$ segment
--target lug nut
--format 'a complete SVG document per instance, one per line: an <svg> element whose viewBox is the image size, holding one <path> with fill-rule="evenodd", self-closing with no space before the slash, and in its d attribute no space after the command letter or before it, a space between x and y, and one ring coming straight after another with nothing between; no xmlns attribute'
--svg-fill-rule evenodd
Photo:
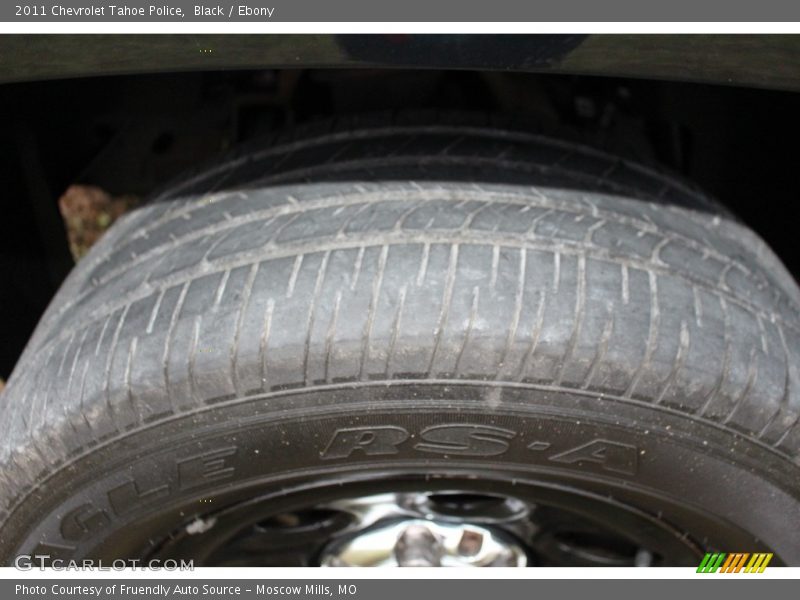
<svg viewBox="0 0 800 600"><path fill-rule="evenodd" d="M436 567L441 566L441 560L444 555L444 549L436 535L423 525L419 524L412 524L405 528L398 538L394 549L394 553L399 566L404 567L412 567L427 566Z"/></svg>

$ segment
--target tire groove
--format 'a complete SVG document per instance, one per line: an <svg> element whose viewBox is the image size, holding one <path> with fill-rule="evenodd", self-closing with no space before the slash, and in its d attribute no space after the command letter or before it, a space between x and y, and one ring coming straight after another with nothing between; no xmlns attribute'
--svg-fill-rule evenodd
<svg viewBox="0 0 800 600"><path fill-rule="evenodd" d="M633 397L633 393L646 369L650 366L650 362L656 347L660 324L660 312L658 298L658 286L657 275L652 271L648 271L648 278L650 293L650 311L647 342L646 343L645 352L642 361L631 379L631 381L623 396L628 398Z"/></svg>
<svg viewBox="0 0 800 600"><path fill-rule="evenodd" d="M515 294L514 306L505 345L499 361L498 368L495 374L495 379L499 378L502 371L505 366L517 335L523 307L524 294L527 271L527 250L521 247L520 251L518 276Z"/></svg>
<svg viewBox="0 0 800 600"><path fill-rule="evenodd" d="M576 347L584 318L586 299L586 260L585 256L581 254L577 259L576 289L575 294L576 298L574 312L572 320L573 326L567 346L555 379L555 384L560 386L566 369L570 363Z"/></svg>
<svg viewBox="0 0 800 600"><path fill-rule="evenodd" d="M322 286L325 276L331 251L327 250L323 256L317 274L314 288L312 294L306 322L306 334L305 338L302 364L305 384L310 386L311 382L309 368L309 362L311 347L311 339L313 332L313 328L316 316L316 311Z"/></svg>
<svg viewBox="0 0 800 600"><path fill-rule="evenodd" d="M434 343L427 372L429 378L433 376L433 369L441 344L448 318L455 282L456 270L458 261L459 247L458 243L450 246L450 253L448 269L445 278L445 282L441 306L434 334Z"/></svg>
<svg viewBox="0 0 800 600"><path fill-rule="evenodd" d="M383 245L380 252L377 270L373 280L371 297L366 321L363 329L359 370L359 380L364 381L366 377L366 364L369 353L369 346L375 315L378 300L388 257L389 245Z"/></svg>
<svg viewBox="0 0 800 600"><path fill-rule="evenodd" d="M242 291L242 297L236 321L235 331L230 353L231 382L236 396L240 396L242 391L237 367L241 334L244 324L244 320L253 290L253 286L261 263L253 263Z"/></svg>

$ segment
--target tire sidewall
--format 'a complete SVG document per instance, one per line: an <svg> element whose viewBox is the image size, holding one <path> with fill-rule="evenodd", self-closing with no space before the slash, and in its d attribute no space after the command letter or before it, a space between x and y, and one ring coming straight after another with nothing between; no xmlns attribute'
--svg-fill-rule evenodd
<svg viewBox="0 0 800 600"><path fill-rule="evenodd" d="M63 466L18 504L3 527L3 562L9 564L15 556L48 553L61 559L130 557L146 554L157 541L202 515L271 491L406 473L444 478L458 475L508 480L520 478L546 486L569 486L642 509L686 531L699 545L727 550L772 549L785 564L800 562L800 551L786 521L800 519L797 492L784 484L798 480L790 462L726 429L700 424L685 415L637 402L554 389L546 386L486 384L452 381L347 383L311 389L288 390L195 409L193 413L108 441ZM754 466L767 464L770 469L757 471Z"/></svg>

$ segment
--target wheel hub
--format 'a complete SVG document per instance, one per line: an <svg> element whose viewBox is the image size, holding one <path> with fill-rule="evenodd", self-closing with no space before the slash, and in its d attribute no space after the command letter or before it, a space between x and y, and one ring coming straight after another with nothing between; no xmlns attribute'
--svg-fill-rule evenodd
<svg viewBox="0 0 800 600"><path fill-rule="evenodd" d="M527 566L527 554L509 533L500 529L520 520L528 511L528 506L517 500L481 495L457 494L390 493L330 503L325 508L348 513L353 517L350 527L327 546L320 561L321 566L502 566L506 567Z"/></svg>
<svg viewBox="0 0 800 600"><path fill-rule="evenodd" d="M526 554L520 546L489 528L470 523L456 524L433 520L409 519L384 524L374 527L351 538L344 542L334 543L323 553L322 566L477 567L521 567L527 564Z"/></svg>

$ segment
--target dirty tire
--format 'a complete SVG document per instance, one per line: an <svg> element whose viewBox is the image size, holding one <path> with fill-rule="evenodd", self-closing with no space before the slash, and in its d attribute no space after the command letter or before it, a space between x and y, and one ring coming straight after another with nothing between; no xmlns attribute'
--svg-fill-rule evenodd
<svg viewBox="0 0 800 600"><path fill-rule="evenodd" d="M43 318L0 399L0 560L44 551L62 557L147 555L170 531L242 498L308 477L365 477L398 469L422 473L481 473L504 479L519 471L536 480L561 482L635 506L681 531L700 550L775 551L777 562L800 565L800 539L786 524L800 522L800 291L765 243L692 188L667 175L576 145L512 130L494 119L427 117L339 121L309 128L237 154L184 180L120 220L71 274ZM485 433L493 452L475 436L455 436L448 423ZM388 445L370 445L384 430L398 433ZM357 444L341 441L342 432L360 432Z"/></svg>

